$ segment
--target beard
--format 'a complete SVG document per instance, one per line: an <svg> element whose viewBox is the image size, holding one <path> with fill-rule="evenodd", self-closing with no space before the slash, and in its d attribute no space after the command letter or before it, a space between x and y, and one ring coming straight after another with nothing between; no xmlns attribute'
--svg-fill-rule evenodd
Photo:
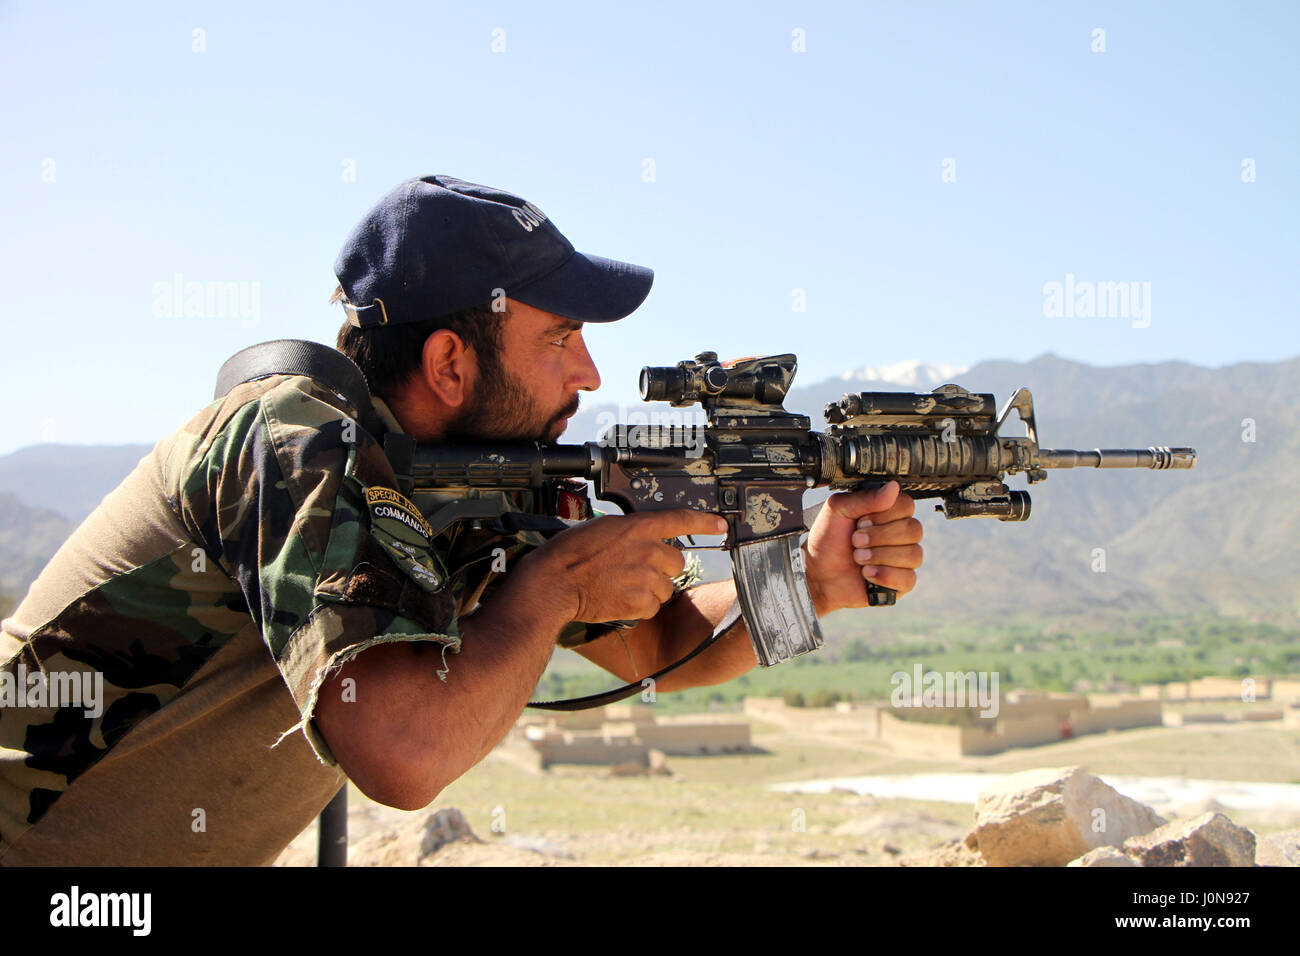
<svg viewBox="0 0 1300 956"><path fill-rule="evenodd" d="M462 412L448 424L444 437L453 441L479 441L486 439L529 441L553 445L558 439L564 420L576 413L580 405L577 393L563 407L548 414L539 405L521 381L505 370L494 355L488 361L480 359L479 372L474 391Z"/></svg>

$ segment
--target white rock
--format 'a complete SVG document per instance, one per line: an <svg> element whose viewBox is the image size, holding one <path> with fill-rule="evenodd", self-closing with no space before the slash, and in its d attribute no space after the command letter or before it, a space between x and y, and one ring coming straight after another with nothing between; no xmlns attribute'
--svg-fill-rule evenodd
<svg viewBox="0 0 1300 956"><path fill-rule="evenodd" d="M1144 835L1133 837L1125 842L1123 851L1142 866L1155 867L1255 866L1256 839L1253 831L1235 824L1223 814L1211 812L1190 820L1178 820Z"/></svg>
<svg viewBox="0 0 1300 956"><path fill-rule="evenodd" d="M1167 822L1147 806L1120 794L1100 779L1078 767L1031 770L1009 776L995 789L980 792L976 807L975 837L980 854L990 866L1063 866L1098 846L1120 846L1129 838L1148 833Z"/></svg>
<svg viewBox="0 0 1300 956"><path fill-rule="evenodd" d="M1260 837L1257 842L1256 863L1261 866L1278 866L1295 867L1300 866L1300 830L1290 830L1285 832L1269 834Z"/></svg>
<svg viewBox="0 0 1300 956"><path fill-rule="evenodd" d="M1071 867L1134 867L1139 866L1119 849L1112 846L1102 846L1090 851L1067 865Z"/></svg>

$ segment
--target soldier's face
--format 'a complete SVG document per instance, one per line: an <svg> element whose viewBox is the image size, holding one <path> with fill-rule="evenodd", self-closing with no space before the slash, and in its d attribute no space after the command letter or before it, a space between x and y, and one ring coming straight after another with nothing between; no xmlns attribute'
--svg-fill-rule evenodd
<svg viewBox="0 0 1300 956"><path fill-rule="evenodd" d="M459 437L529 440L547 443L556 442L579 407L578 392L596 390L601 380L582 338L582 324L509 299L502 337L502 348L496 357L477 356L477 371L472 396L448 432Z"/></svg>

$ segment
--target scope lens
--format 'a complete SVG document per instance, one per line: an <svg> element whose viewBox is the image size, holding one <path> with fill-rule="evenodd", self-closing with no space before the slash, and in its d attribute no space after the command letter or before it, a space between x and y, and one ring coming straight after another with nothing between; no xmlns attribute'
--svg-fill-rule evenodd
<svg viewBox="0 0 1300 956"><path fill-rule="evenodd" d="M643 401L664 401L675 403L683 401L687 388L687 374L679 367L644 367L641 372L639 385Z"/></svg>

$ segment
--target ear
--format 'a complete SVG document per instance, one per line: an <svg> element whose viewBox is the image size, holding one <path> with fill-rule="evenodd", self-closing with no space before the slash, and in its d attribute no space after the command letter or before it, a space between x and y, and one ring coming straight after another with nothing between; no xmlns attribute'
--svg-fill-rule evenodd
<svg viewBox="0 0 1300 956"><path fill-rule="evenodd" d="M457 334L449 330L438 330L426 338L422 354L422 372L426 383L437 398L445 405L451 408L458 408L464 403L473 383L477 367L472 351Z"/></svg>

